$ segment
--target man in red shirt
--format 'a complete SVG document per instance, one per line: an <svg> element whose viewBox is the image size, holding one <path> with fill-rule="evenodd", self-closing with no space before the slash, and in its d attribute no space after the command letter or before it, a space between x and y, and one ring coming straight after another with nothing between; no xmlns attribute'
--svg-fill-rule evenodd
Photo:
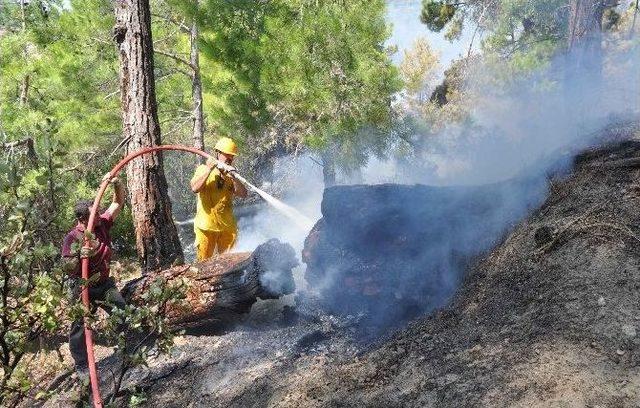
<svg viewBox="0 0 640 408"><path fill-rule="evenodd" d="M114 220L120 213L125 201L125 193L124 186L116 177L109 181L114 187L114 194L112 202L106 211L100 214L95 220L93 232L94 238L91 243L91 248L83 248L84 233L93 204L90 200L77 202L74 212L77 220L76 226L65 236L62 248L63 266L70 276L70 285L72 300L80 299L81 289L81 258L89 257L89 291L92 313L96 311L98 305L110 314L114 308L124 309L125 301L115 285L115 280L109 276L109 265L112 254L112 245L110 231ZM83 321L79 319L72 323L69 338L69 347L76 366L76 371L84 378L87 374L87 357ZM103 180L109 177L108 173Z"/></svg>

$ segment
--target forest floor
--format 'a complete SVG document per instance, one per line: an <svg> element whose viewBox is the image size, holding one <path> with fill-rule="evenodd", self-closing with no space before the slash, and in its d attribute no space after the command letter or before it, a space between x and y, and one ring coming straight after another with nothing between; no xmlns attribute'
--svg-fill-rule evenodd
<svg viewBox="0 0 640 408"><path fill-rule="evenodd" d="M629 140L589 150L578 156L571 174L550 181L550 193L545 203L512 229L498 246L472 264L456 294L445 308L412 322L405 328L371 343L359 340L361 316L335 316L322 311L311 295L303 293L277 301L259 301L243 323L224 331L194 330L179 337L172 354L151 359L149 367L133 371L123 386L141 389L148 399L141 406L156 407L409 407L640 407L640 183L640 142L636 128L619 137ZM60 394L44 406L72 406L73 391L64 380L60 386ZM101 371L106 374L113 358L101 360ZM117 402L118 407L127 405L124 399Z"/></svg>

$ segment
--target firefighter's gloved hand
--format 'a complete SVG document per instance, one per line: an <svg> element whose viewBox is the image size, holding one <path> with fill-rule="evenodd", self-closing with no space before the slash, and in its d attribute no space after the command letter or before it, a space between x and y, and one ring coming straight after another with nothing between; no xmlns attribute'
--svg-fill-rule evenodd
<svg viewBox="0 0 640 408"><path fill-rule="evenodd" d="M221 172L230 173L236 171L235 167L232 166L222 162L218 161L216 165L216 166Z"/></svg>
<svg viewBox="0 0 640 408"><path fill-rule="evenodd" d="M90 258L94 256L98 253L99 246L100 246L99 242L95 241L91 241L90 243L90 247L87 247L83 246L80 250L80 257L83 258Z"/></svg>
<svg viewBox="0 0 640 408"><path fill-rule="evenodd" d="M116 175L115 177L114 175L112 178L111 173L107 173L103 176L102 181L103 182L107 180L112 184L118 184L119 182L119 180Z"/></svg>

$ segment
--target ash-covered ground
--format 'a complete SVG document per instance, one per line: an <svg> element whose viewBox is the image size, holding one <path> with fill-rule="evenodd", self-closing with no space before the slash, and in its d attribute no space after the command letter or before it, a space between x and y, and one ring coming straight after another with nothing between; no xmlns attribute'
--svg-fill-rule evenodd
<svg viewBox="0 0 640 408"><path fill-rule="evenodd" d="M203 328L180 337L172 354L152 359L150 367L135 370L123 385L145 391L147 407L383 407L534 407L640 407L640 182L640 142L634 140L588 151L577 157L570 175L551 179L549 198L525 220L513 226L494 249L480 256L464 272L459 289L445 306L397 331L368 335L370 319L365 314L333 315L325 311L310 294L303 293L280 300L258 302L244 321L221 332ZM47 406L69 406L68 392L63 392L58 399L47 402ZM108 372L109 358L102 361L102 372ZM631 139L636 129L621 136Z"/></svg>

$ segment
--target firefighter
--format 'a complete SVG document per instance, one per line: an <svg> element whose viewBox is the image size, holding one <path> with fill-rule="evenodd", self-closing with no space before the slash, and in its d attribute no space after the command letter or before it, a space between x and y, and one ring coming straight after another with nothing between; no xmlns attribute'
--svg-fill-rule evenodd
<svg viewBox="0 0 640 408"><path fill-rule="evenodd" d="M89 258L89 291L92 313L96 310L98 305L109 313L115 308L124 309L125 301L115 285L115 281L110 275L110 260L113 252L110 231L114 221L122 210L125 200L125 188L118 178L114 178L109 181L114 187L114 194L112 202L108 208L96 218L93 231L94 238L90 241L90 248L84 248L84 234L93 204L91 201L81 201L77 203L74 210L77 223L75 227L65 236L61 251L63 260L63 267L70 276L69 283L70 296L72 301L80 299L81 289L81 258ZM80 378L88 378L87 357L83 320L78 319L72 323L69 336L69 348L75 363L76 372ZM102 180L111 177L107 173Z"/></svg>
<svg viewBox="0 0 640 408"><path fill-rule="evenodd" d="M246 197L248 192L244 185L232 176L235 169L232 165L233 161L237 154L237 146L231 138L223 137L215 144L215 160L211 158L204 164L197 167L190 183L192 191L197 194L197 209L194 221L195 243L198 262L209 258L215 253L223 253L229 251L236 242L237 234L237 224L233 212L233 196Z"/></svg>

